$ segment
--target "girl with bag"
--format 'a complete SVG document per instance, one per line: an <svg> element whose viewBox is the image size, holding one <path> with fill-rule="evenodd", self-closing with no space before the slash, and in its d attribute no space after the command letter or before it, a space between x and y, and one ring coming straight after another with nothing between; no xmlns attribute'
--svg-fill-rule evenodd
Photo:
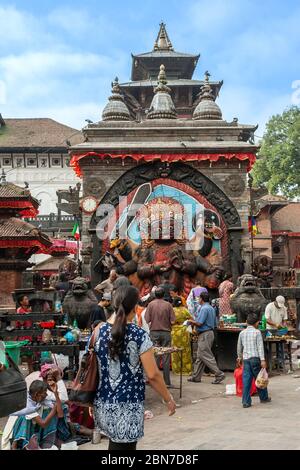
<svg viewBox="0 0 300 470"><path fill-rule="evenodd" d="M133 286L123 286L115 291L114 302L116 314L109 319L107 323L101 326L98 331L98 336L95 342L95 351L97 355L98 363L99 380L93 409L96 426L109 437L109 450L135 450L138 440L144 436L144 428L145 372L150 384L164 400L171 416L175 413L176 405L164 382L161 374L157 367L152 348L152 343L147 332L132 323L139 297L139 291Z"/></svg>

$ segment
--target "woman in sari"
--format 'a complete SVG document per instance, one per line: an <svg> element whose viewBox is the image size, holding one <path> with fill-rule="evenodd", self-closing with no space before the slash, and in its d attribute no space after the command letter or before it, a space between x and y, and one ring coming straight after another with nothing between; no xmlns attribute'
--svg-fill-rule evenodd
<svg viewBox="0 0 300 470"><path fill-rule="evenodd" d="M187 330L187 325L186 327L183 323L187 320L193 319L189 312L187 308L182 305L182 301L180 297L176 297L173 302L176 321L172 328L172 346L176 347L183 348L182 356L183 362L183 368L182 372L184 375L188 375L192 373L192 366L191 343L190 334ZM172 353L172 369L173 373L178 374L180 373L180 357L179 353Z"/></svg>

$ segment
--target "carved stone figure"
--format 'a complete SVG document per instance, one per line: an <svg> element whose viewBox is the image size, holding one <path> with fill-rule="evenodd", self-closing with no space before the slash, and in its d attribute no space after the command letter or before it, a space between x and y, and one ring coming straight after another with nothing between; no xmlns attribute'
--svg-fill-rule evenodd
<svg viewBox="0 0 300 470"><path fill-rule="evenodd" d="M239 176L235 175L231 175L226 178L226 179L224 183L225 188L227 193L231 196L236 197L240 196L245 190L245 183L243 179Z"/></svg>
<svg viewBox="0 0 300 470"><path fill-rule="evenodd" d="M233 295L230 302L232 310L237 316L238 322L246 322L247 316L249 313L253 313L257 315L260 320L267 304L267 301L261 292L258 286L258 282L257 278L250 274L246 274L238 278L238 286Z"/></svg>
<svg viewBox="0 0 300 470"><path fill-rule="evenodd" d="M262 255L262 256L255 258L253 267L254 273L260 280L260 287L267 288L271 287L271 283L273 279L273 271L272 260L270 257Z"/></svg>
<svg viewBox="0 0 300 470"><path fill-rule="evenodd" d="M103 179L97 177L97 178L88 178L85 184L85 193L97 196L104 194L106 187L106 185Z"/></svg>
<svg viewBox="0 0 300 470"><path fill-rule="evenodd" d="M76 262L73 260L67 257L60 263L59 268L59 273L65 273L68 279L74 279L76 276L75 271L76 273L77 266Z"/></svg>
<svg viewBox="0 0 300 470"><path fill-rule="evenodd" d="M63 312L67 314L69 318L69 323L73 324L74 320L77 320L78 326L80 329L84 329L88 327L89 318L90 316L91 308L97 305L97 300L95 296L88 286L86 279L80 277L76 277L72 282L72 288L67 294L63 303Z"/></svg>

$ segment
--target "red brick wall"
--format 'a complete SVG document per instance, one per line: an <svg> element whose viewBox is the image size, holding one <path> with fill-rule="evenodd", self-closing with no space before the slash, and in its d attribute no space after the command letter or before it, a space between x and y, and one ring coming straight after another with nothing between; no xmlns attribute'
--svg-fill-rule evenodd
<svg viewBox="0 0 300 470"><path fill-rule="evenodd" d="M255 256L261 255L265 255L271 257L272 257L272 243L271 226L271 222L268 210L268 208L264 208L261 212L257 219L257 225L259 233L254 239L254 246Z"/></svg>

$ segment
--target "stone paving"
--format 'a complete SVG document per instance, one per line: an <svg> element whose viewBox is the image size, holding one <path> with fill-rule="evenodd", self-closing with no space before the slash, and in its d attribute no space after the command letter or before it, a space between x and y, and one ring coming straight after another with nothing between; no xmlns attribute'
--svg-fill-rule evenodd
<svg viewBox="0 0 300 470"><path fill-rule="evenodd" d="M300 450L300 410L299 406L300 390L300 370L292 374L275 376L270 379L269 391L273 401L268 404L260 404L257 397L253 397L253 407L244 410L241 405L241 399L235 396L225 396L225 385L234 383L233 374L227 373L225 382L217 386L211 384L213 377L205 376L202 383L188 383L186 377L183 378L183 398L179 401L179 390L171 390L176 401L180 406L174 416L169 418L161 401L151 388L147 387L146 409L151 410L155 417L145 421L145 437L138 443L138 449L153 450L190 450L245 449ZM103 437L101 443L96 446L90 443L80 446L79 450L107 450L108 440ZM176 386L179 382L179 378L173 376L172 381ZM0 429L3 429L6 419L0 419Z"/></svg>
<svg viewBox="0 0 300 470"><path fill-rule="evenodd" d="M277 450L286 449L293 449L300 450L300 411L299 407L300 389L300 370L298 379L289 374L271 377L269 390L272 397L272 402L267 404L260 404L258 397L253 397L253 407L243 410L240 397L225 395L225 385L233 382L233 375L228 373L223 385L211 385L212 377L204 377L203 382L198 384L187 383L184 378L184 396L181 401L177 399L178 394L175 390L173 394L177 402L182 404L174 416L168 417L162 404L152 391L147 391L147 397L146 408L152 410L155 418L145 421L145 436L138 445L138 449L153 450L218 450L240 449L244 450L267 449ZM101 444L97 445L87 444L79 447L82 449L99 450L107 448L107 439L102 439Z"/></svg>

